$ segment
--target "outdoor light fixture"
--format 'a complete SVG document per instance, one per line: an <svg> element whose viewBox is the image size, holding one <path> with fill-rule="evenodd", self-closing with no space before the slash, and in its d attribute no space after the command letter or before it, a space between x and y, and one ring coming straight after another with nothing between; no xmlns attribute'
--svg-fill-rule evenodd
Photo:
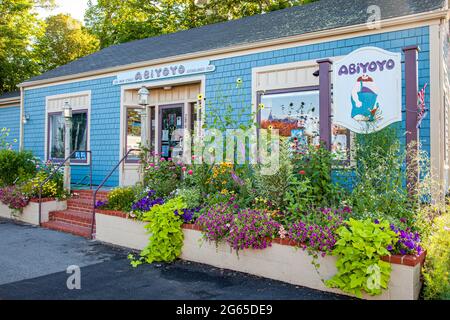
<svg viewBox="0 0 450 320"><path fill-rule="evenodd" d="M67 100L66 102L65 100L63 108L64 117L67 121L68 120L72 118L72 109L70 104Z"/></svg>
<svg viewBox="0 0 450 320"><path fill-rule="evenodd" d="M24 114L22 120L23 124L27 124L27 123L30 119L30 114L26 113L28 114Z"/></svg>
<svg viewBox="0 0 450 320"><path fill-rule="evenodd" d="M139 99L138 104L142 106L147 106L148 104L149 90L144 86L142 86L138 92Z"/></svg>

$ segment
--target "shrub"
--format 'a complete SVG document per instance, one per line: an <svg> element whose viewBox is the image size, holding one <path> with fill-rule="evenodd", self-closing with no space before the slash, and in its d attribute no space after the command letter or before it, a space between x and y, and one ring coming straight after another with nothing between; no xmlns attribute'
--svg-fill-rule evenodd
<svg viewBox="0 0 450 320"><path fill-rule="evenodd" d="M293 169L291 161L291 157L288 151L287 141L283 140L280 143L280 155L279 153L280 165L279 169L275 174L267 175L261 174L261 168L256 171L255 180L256 191L259 197L270 200L272 207L278 210L282 210L285 208L286 200L286 194L292 187L292 178Z"/></svg>
<svg viewBox="0 0 450 320"><path fill-rule="evenodd" d="M368 218L388 219L391 223L398 224L401 218L406 218L411 221L413 220L413 215L415 211L408 197L404 184L406 177L404 170L405 153L401 152L400 145L396 130L391 127L376 133L365 135L357 135L356 144L357 165L355 172L355 181L353 184L355 187L350 198L351 205L355 213L356 217L363 219Z"/></svg>
<svg viewBox="0 0 450 320"><path fill-rule="evenodd" d="M450 215L448 213L435 219L431 235L425 244L427 255L424 268L424 278L425 282L424 295L425 299L450 299Z"/></svg>
<svg viewBox="0 0 450 320"><path fill-rule="evenodd" d="M137 261L132 261L132 266L137 266L143 262L152 263L156 261L159 262L173 262L181 253L183 242L183 232L181 227L184 221L179 216L175 215L175 211L179 211L186 207L186 205L181 198L177 197L168 201L162 205L156 205L152 207L150 211L144 214L144 218L143 220L148 222L146 228L150 234L150 238L148 246L140 253L141 258Z"/></svg>
<svg viewBox="0 0 450 320"><path fill-rule="evenodd" d="M66 192L63 187L63 183L62 176L57 175L46 183L42 187L42 198L53 198L64 199L68 196ZM42 170L37 173L36 176L23 185L22 184L21 189L25 195L26 195L30 198L39 198L39 188L42 183L47 179L48 175L46 171Z"/></svg>
<svg viewBox="0 0 450 320"><path fill-rule="evenodd" d="M187 205L188 210L189 209L194 209L199 207L202 203L202 196L199 188L193 187L188 187L177 190L175 193L175 195L182 198Z"/></svg>
<svg viewBox="0 0 450 320"><path fill-rule="evenodd" d="M132 187L120 187L112 190L108 195L108 209L120 211L127 212L131 211L132 206L135 201L135 189Z"/></svg>
<svg viewBox="0 0 450 320"><path fill-rule="evenodd" d="M36 174L36 161L31 152L27 151L15 151L7 149L0 149L0 186L6 186L28 180Z"/></svg>
<svg viewBox="0 0 450 320"><path fill-rule="evenodd" d="M394 245L397 239L396 235L390 228L388 221L379 221L373 222L369 219L362 221L351 219L348 223L337 230L339 239L336 243L332 254L339 257L336 263L338 273L331 279L325 282L327 286L337 288L361 298L363 290L371 295L378 295L382 293L382 289L386 289L390 278L391 267L390 263L382 261L380 258L389 254L388 247Z"/></svg>
<svg viewBox="0 0 450 320"><path fill-rule="evenodd" d="M316 207L339 207L345 196L344 190L332 181L332 177L331 173L332 167L336 160L336 155L329 151L324 146L320 145L321 146L309 146L307 153L299 153L295 154L293 162L294 164L294 173L299 181L307 180L310 188L308 191L308 196L311 200L311 204Z"/></svg>
<svg viewBox="0 0 450 320"><path fill-rule="evenodd" d="M1 202L9 207L9 208L20 212L22 209L28 205L29 201L28 197L21 192L17 187L13 186L11 186L0 189L0 202Z"/></svg>
<svg viewBox="0 0 450 320"><path fill-rule="evenodd" d="M144 185L151 189L155 191L158 197L166 197L170 195L178 186L180 182L182 173L182 168L181 163L179 164L174 163L171 159L160 158L158 162L152 162L152 161L144 163L143 174L144 172Z"/></svg>

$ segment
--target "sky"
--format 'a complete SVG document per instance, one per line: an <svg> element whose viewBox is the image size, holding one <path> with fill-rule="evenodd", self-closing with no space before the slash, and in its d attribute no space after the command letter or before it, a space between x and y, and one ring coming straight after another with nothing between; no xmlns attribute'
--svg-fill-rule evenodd
<svg viewBox="0 0 450 320"><path fill-rule="evenodd" d="M57 7L53 10L38 10L39 15L43 18L51 15L55 15L61 13L68 13L74 18L83 22L84 20L84 13L87 8L87 4L88 0L55 0Z"/></svg>

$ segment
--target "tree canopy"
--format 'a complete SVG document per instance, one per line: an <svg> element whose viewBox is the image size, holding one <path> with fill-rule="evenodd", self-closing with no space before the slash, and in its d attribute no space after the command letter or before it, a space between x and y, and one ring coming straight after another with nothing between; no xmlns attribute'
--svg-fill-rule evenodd
<svg viewBox="0 0 450 320"><path fill-rule="evenodd" d="M311 2L316 0L99 0L95 3L89 0L85 18L85 26L68 15L61 14L41 20L35 10L40 7L52 9L55 5L54 0L0 0L0 93L16 90L16 85L36 75L47 71L108 46L130 41L188 29L205 25L272 11Z"/></svg>
<svg viewBox="0 0 450 320"><path fill-rule="evenodd" d="M35 47L35 52L39 59L39 63L43 71L49 70L68 63L76 59L92 53L98 50L99 46L99 42L97 38L89 33L82 25L79 21L74 19L70 16L65 14L60 14L48 17L46 20L45 32L38 38Z"/></svg>
<svg viewBox="0 0 450 320"><path fill-rule="evenodd" d="M115 44L188 29L208 24L220 22L252 15L264 13L297 5L308 3L315 0L152 0L98 0L96 5L90 0L88 4L89 8L86 13L85 20L88 29L99 38L102 48Z"/></svg>

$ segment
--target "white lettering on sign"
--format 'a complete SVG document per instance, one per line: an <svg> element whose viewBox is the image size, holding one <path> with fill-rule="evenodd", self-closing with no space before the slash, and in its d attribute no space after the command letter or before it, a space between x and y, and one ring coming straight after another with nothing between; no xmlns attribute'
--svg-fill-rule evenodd
<svg viewBox="0 0 450 320"><path fill-rule="evenodd" d="M119 85L138 82L155 80L167 78L183 76L204 73L211 72L215 71L215 65L210 65L210 61L198 61L186 63L170 65L161 67L152 68L148 68L140 70L127 72L117 75L117 78L113 82L114 85Z"/></svg>

